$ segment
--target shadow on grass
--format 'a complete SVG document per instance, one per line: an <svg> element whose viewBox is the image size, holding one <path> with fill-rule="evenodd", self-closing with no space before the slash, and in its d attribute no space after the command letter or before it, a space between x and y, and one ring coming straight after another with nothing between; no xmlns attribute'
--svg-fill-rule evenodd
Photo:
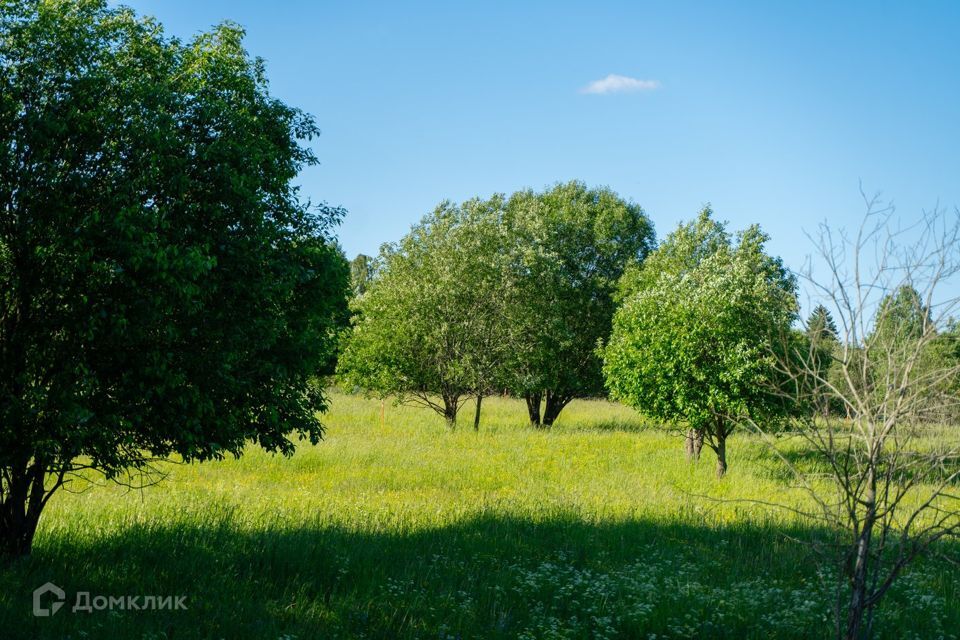
<svg viewBox="0 0 960 640"><path fill-rule="evenodd" d="M567 431L598 432L611 432L640 433L657 428L654 424L636 419L610 419L594 422L590 422L580 425L568 425L564 423L559 423L560 427Z"/></svg>
<svg viewBox="0 0 960 640"><path fill-rule="evenodd" d="M787 539L809 540L821 534L808 529L778 530L773 526L737 524L725 527L642 521L591 523L564 516L538 521L500 516L480 517L438 528L398 533L365 533L334 526L282 525L256 530L242 529L228 513L202 525L179 523L137 525L105 539L75 540L45 536L32 556L0 571L0 636L6 638L388 638L645 637L829 637L829 593L818 591L817 567L807 546ZM186 596L187 610L70 612L78 592L107 596L139 595ZM67 605L53 618L31 616L31 591L48 580L67 590ZM889 619L883 635L898 638L904 628L920 634L960 622L960 611L938 612L937 628L923 629L930 615ZM925 579L938 590L932 607L955 601L957 576L942 567Z"/></svg>
<svg viewBox="0 0 960 640"><path fill-rule="evenodd" d="M765 467L769 477L783 483L793 483L798 476L825 476L832 477L830 461L827 453L809 448L801 449L793 447L782 447L777 449L777 457L771 455L766 458L767 463ZM913 466L903 465L896 477L905 484L908 482L912 483L929 484L940 480L953 472L953 468L948 466L944 469L923 467L919 465ZM960 479L954 479L951 485L955 487L960 486ZM936 475L937 470L943 475Z"/></svg>

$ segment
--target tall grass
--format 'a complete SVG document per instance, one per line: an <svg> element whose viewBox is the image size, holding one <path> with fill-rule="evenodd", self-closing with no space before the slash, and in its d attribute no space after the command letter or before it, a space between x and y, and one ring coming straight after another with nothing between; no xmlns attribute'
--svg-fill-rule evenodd
<svg viewBox="0 0 960 640"><path fill-rule="evenodd" d="M803 504L804 495L790 488L784 470L757 440L741 434L730 443L730 474L716 481L709 451L699 465L685 463L680 440L621 406L601 401L574 401L549 433L527 428L523 403L501 398L485 400L481 432L473 433L469 404L459 429L449 433L440 417L424 410L387 405L383 424L378 401L334 393L324 442L302 446L290 460L251 449L240 460L163 467L168 477L158 485L136 492L111 484L56 496L44 517L32 556L0 571L0 638L400 638L827 637L831 634L832 568L819 565L805 541L823 535L791 513L731 499ZM906 575L881 609L881 637L898 638L954 637L960 625L960 570L927 560ZM69 612L76 594L187 596L187 610ZM31 617L31 591L48 580L64 588L72 598L62 611L50 618Z"/></svg>

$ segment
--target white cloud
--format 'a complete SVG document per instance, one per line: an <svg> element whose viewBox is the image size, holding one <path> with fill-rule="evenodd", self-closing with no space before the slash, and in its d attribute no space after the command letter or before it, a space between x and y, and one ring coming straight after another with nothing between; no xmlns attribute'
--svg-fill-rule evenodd
<svg viewBox="0 0 960 640"><path fill-rule="evenodd" d="M660 88L660 82L656 80L643 80L615 74L610 74L604 78L591 82L580 90L581 93L588 94L602 94L624 92L649 91Z"/></svg>

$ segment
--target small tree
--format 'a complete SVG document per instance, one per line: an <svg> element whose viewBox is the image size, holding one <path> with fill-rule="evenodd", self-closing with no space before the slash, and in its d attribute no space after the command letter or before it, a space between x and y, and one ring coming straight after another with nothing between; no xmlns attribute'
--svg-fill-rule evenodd
<svg viewBox="0 0 960 640"><path fill-rule="evenodd" d="M836 342L838 333L837 327L829 310L822 304L818 304L811 313L807 321L806 332L809 338L812 343Z"/></svg>
<svg viewBox="0 0 960 640"><path fill-rule="evenodd" d="M497 195L489 201L471 200L460 206L445 201L397 244L384 246L365 294L353 300L353 329L344 346L338 369L342 381L348 385L434 409L453 427L464 398L471 396L481 397L495 388L506 344L504 313L503 219L503 198Z"/></svg>
<svg viewBox="0 0 960 640"><path fill-rule="evenodd" d="M726 440L737 425L748 418L771 422L784 418L792 404L768 388L789 380L778 372L770 352L774 338L788 332L796 312L795 282L777 259L767 256L762 249L767 237L754 225L733 240L706 208L695 222L680 226L641 266L624 276L622 304L615 315L610 343L603 349L605 378L612 395L644 413L674 425L685 423L692 432L687 434L688 451L699 439L716 452L718 478L727 471Z"/></svg>
<svg viewBox="0 0 960 640"><path fill-rule="evenodd" d="M329 233L341 210L302 204L291 182L315 157L300 143L317 133L313 120L269 95L262 62L246 55L239 27L225 24L187 43L165 38L158 24L100 1L1 0L0 5L0 554L28 554L42 512L52 495L80 469L95 469L112 478L176 453L188 461L239 455L250 440L272 451L293 452L290 433L317 441L323 432L317 415L327 405L313 378L331 356L336 322L347 287L345 266Z"/></svg>
<svg viewBox="0 0 960 640"><path fill-rule="evenodd" d="M511 348L504 368L507 387L526 398L530 423L536 427L552 425L564 407L573 399L603 393L601 362L595 346L608 338L615 305L613 298L617 283L626 266L642 261L654 243L653 226L641 208L606 188L590 189L580 182L559 184L541 194L523 190L511 196L507 210L511 261L508 291L513 298L508 307Z"/></svg>
<svg viewBox="0 0 960 640"><path fill-rule="evenodd" d="M838 334L836 325L829 310L823 305L819 304L814 308L809 317L806 324L804 337L807 342L807 350L810 355L810 364L818 369L818 379L828 376L834 352L838 346ZM811 400L812 408L825 417L829 417L835 407L831 407L831 396L827 388L814 379L810 381L815 387L809 390L808 396Z"/></svg>
<svg viewBox="0 0 960 640"><path fill-rule="evenodd" d="M351 287L353 296L360 296L364 294L370 281L373 277L373 258L364 254L358 254L354 259L350 261L350 275Z"/></svg>
<svg viewBox="0 0 960 640"><path fill-rule="evenodd" d="M849 420L826 420L814 415L800 415L795 423L797 431L826 464L826 489L822 473L814 480L790 465L820 509L812 515L837 534L826 558L838 567L836 636L856 640L872 635L874 614L887 591L909 563L945 537L960 533L960 510L954 489L960 477L960 448L955 437L941 432L941 424L955 414L960 401L960 362L955 358L956 340L949 321L960 305L954 286L960 272L960 214L929 213L906 230L894 229L892 208L880 207L871 199L862 225L854 234L836 233L824 224L817 239L821 272L810 269L803 275L813 291L835 310L839 331L830 369L826 374L814 351L796 351L780 368L794 375L800 403L808 403L807 393L825 394L844 407Z"/></svg>

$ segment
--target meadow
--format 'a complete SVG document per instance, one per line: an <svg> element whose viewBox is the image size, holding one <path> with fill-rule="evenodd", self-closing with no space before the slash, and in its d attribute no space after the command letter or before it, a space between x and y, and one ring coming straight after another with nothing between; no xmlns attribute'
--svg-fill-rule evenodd
<svg viewBox="0 0 960 640"><path fill-rule="evenodd" d="M333 392L325 440L315 446L303 443L289 460L251 448L242 459L200 464L164 464L165 478L156 485L137 491L110 483L78 485L55 496L43 518L32 555L0 570L0 638L199 638L303 640L310 638L822 638L833 634L834 568L820 561L807 542L826 535L787 510L768 508L750 500L802 505L805 497L791 486L789 474L756 436L737 434L729 444L730 473L717 481L711 452L698 465L685 462L681 439L621 406L603 401L574 401L549 433L528 428L522 402L499 398L486 399L480 433L472 431L472 405L468 404L454 433L431 411L387 404L382 424L379 401ZM960 628L960 569L931 557L918 563L899 581L879 611L878 636L886 638L954 638ZM186 610L70 612L77 591L106 596L133 595L186 596ZM65 608L48 619L31 616L31 591L49 580L68 592Z"/></svg>

